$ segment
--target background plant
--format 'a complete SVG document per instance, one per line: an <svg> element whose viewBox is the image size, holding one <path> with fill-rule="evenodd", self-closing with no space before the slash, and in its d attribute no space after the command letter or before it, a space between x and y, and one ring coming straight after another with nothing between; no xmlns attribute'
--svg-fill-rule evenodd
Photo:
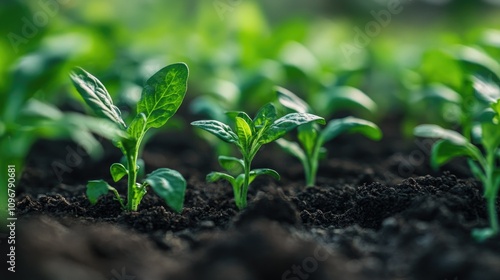
<svg viewBox="0 0 500 280"><path fill-rule="evenodd" d="M262 145L272 142L282 137L289 131L297 127L311 122L324 123L324 119L315 115L307 113L290 113L278 119L274 105L268 103L259 110L253 120L244 112L240 111L227 113L235 120L235 129L217 120L204 120L192 122L193 125L209 132L225 142L235 144L242 156L242 159L226 156L219 156L219 163L228 171L242 170L243 172L235 177L229 174L218 172L213 172L207 175L207 181L212 182L222 179L229 181L233 188L234 197L236 206L241 210L247 206L247 194L249 186L257 176L267 174L279 179L279 175L276 171L266 168L251 170L252 161Z"/></svg>
<svg viewBox="0 0 500 280"><path fill-rule="evenodd" d="M111 191L124 209L131 211L137 211L139 205L149 186L175 211L181 211L183 204L186 185L185 180L179 172L166 168L160 168L147 175L142 184L137 183L139 167L137 164L139 152L143 139L149 129L161 127L173 116L180 106L184 98L187 89L188 69L186 64L178 63L167 66L149 78L143 89L141 97L137 105L137 113L131 123L127 126L121 116L120 110L114 105L110 96L103 84L95 77L81 68L75 69L71 76L74 85L91 109L99 116L110 120L120 127L126 136L115 140L114 144L120 149L126 158L127 164L115 163L111 165L110 171L115 183L125 176L128 176L127 203L125 204L119 195L117 190L102 180L90 181L87 186L87 195L91 203L95 204L100 196L104 195Z"/></svg>
<svg viewBox="0 0 500 280"><path fill-rule="evenodd" d="M315 123L310 123L299 127L297 138L299 143L284 139L278 139L276 142L283 150L299 159L303 166L305 174L305 178L307 186L314 186L315 184L320 159L325 156L326 152L324 144L343 133L360 133L374 140L379 140L382 136L381 130L373 123L362 119L351 117L347 117L339 119L330 120L323 130ZM349 88L348 92L336 91L341 94L331 96L331 103L342 104L341 100L347 103L355 104L368 110L373 110L374 104L370 98L360 91ZM280 103L285 107L293 111L300 113L312 113L312 110L307 103L291 92L283 88L277 88L277 96Z"/></svg>
<svg viewBox="0 0 500 280"><path fill-rule="evenodd" d="M500 170L498 163L500 152L500 90L496 84L478 77L474 77L475 99L476 103L483 106L482 112L475 118L473 122L465 125L472 126L476 136L471 139L459 133L452 130L448 130L436 125L421 125L415 128L415 135L423 137L429 137L441 139L432 147L431 164L435 169L457 157L466 157L468 160L469 167L473 175L482 182L484 190L484 194L487 204L487 210L489 218L489 228L479 229L475 229L472 233L475 238L479 240L484 240L492 236L497 235L500 231L496 209L496 204L498 193L500 186Z"/></svg>

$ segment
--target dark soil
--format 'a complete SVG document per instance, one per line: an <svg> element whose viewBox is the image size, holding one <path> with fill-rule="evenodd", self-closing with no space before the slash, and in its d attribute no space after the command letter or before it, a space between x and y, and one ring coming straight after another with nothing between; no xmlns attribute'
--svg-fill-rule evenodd
<svg viewBox="0 0 500 280"><path fill-rule="evenodd" d="M256 279L312 279L458 279L500 279L500 236L479 244L470 237L471 228L487 226L486 212L480 184L470 177L463 162L453 162L438 173L427 168L429 142L399 139L392 126L386 126L384 140L376 143L354 135L342 136L329 145L329 160L322 162L316 187L305 188L300 164L271 145L265 146L256 159L255 167L264 166L278 170L283 178L279 182L261 176L253 183L249 192L249 207L240 213L236 210L230 186L225 183L206 184L203 177L211 170L220 170L216 163L216 156L205 142L185 131L161 133L155 136L145 149L144 156L148 172L158 167L169 167L180 171L188 181L185 206L181 214L174 213L152 192L147 194L137 213L122 213L118 203L109 195L91 207L84 194L86 180L101 178L111 181L108 172L109 164L121 158L117 150L107 144L105 157L97 163L84 155L75 156L76 146L65 142L39 142L34 148L18 189L17 272L4 279L70 280L105 279L125 280L188 279ZM57 162L66 164L66 169L57 176L54 171ZM126 192L122 182L117 187L121 194Z"/></svg>

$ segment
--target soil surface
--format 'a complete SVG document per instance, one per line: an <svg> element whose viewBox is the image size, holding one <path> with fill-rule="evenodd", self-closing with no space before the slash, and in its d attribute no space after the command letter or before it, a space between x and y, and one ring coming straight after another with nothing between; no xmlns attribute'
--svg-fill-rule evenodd
<svg viewBox="0 0 500 280"><path fill-rule="evenodd" d="M17 191L17 258L16 273L0 279L75 280L110 280L205 279L209 280L320 279L388 279L465 280L500 279L500 236L479 244L470 237L471 228L488 226L481 185L470 176L463 161L454 161L438 172L428 168L429 140L401 139L395 126L385 125L383 142L374 142L355 135L345 135L328 144L329 158L322 162L316 187L305 188L301 166L295 159L284 154L274 144L266 145L256 157L254 167L268 167L277 170L283 176L280 181L260 176L250 187L248 208L240 212L235 207L231 187L225 182L206 184L204 176L212 170L220 170L213 149L190 130L161 132L154 136L145 149L143 156L148 172L160 167L173 168L182 173L188 182L185 205L181 214L174 213L151 190L145 197L137 212L124 213L109 194L92 207L85 196L86 180L101 178L111 182L108 166L120 158L119 151L107 142L105 156L99 161L91 160L70 142L38 142L34 147ZM121 194L125 194L125 184L121 182L115 185Z"/></svg>

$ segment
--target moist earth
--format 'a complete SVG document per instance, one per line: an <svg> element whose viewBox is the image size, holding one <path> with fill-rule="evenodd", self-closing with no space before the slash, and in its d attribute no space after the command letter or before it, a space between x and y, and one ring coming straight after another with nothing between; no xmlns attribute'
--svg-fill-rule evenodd
<svg viewBox="0 0 500 280"><path fill-rule="evenodd" d="M300 164L273 145L267 145L257 156L254 166L274 168L283 176L281 181L261 176L250 186L249 205L244 211L237 211L230 186L223 182L206 184L204 176L212 170L220 170L213 149L201 139L187 131L161 132L147 145L143 155L148 172L160 167L168 167L180 171L188 182L184 210L180 213L173 212L151 191L145 197L137 212L124 212L110 194L93 206L85 197L86 180L102 178L112 182L107 168L121 157L110 143L104 143L106 154L97 162L77 153L77 147L67 142L38 142L33 148L17 191L17 258L16 273L1 279L75 280L94 279L136 280L177 279L243 279L247 280L280 279L397 279L476 280L500 278L500 236L480 243L471 238L471 229L488 225L481 184L471 177L463 161L454 161L438 172L428 168L428 152L431 142L398 138L398 133L385 129L384 141L373 142L356 135L343 136L328 144L329 158L321 163L316 186L306 189ZM115 186L123 196L126 188L122 182ZM56 169L63 163L67 169Z"/></svg>

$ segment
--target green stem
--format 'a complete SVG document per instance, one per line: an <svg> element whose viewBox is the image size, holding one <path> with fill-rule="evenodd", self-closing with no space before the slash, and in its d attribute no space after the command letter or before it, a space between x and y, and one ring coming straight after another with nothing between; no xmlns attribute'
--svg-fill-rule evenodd
<svg viewBox="0 0 500 280"><path fill-rule="evenodd" d="M499 231L499 226L497 214L495 205L497 196L497 187L494 182L495 178L494 176L495 166L495 150L491 151L488 151L487 156L486 176L486 180L484 188L484 195L487 201L487 208L489 217L490 227L496 235Z"/></svg>
<svg viewBox="0 0 500 280"><path fill-rule="evenodd" d="M244 174L245 172L243 187L242 191L240 192L239 205L238 207L240 210L246 208L247 204L247 194L249 186L249 178L250 180L249 175L251 168L251 160L248 156L244 156Z"/></svg>
<svg viewBox="0 0 500 280"><path fill-rule="evenodd" d="M320 150L322 146L322 141L318 140L315 145L313 150L312 153L310 153L306 151L306 156L307 164L305 165L306 179L307 187L311 187L315 186L316 182L317 173L319 166L319 158Z"/></svg>

